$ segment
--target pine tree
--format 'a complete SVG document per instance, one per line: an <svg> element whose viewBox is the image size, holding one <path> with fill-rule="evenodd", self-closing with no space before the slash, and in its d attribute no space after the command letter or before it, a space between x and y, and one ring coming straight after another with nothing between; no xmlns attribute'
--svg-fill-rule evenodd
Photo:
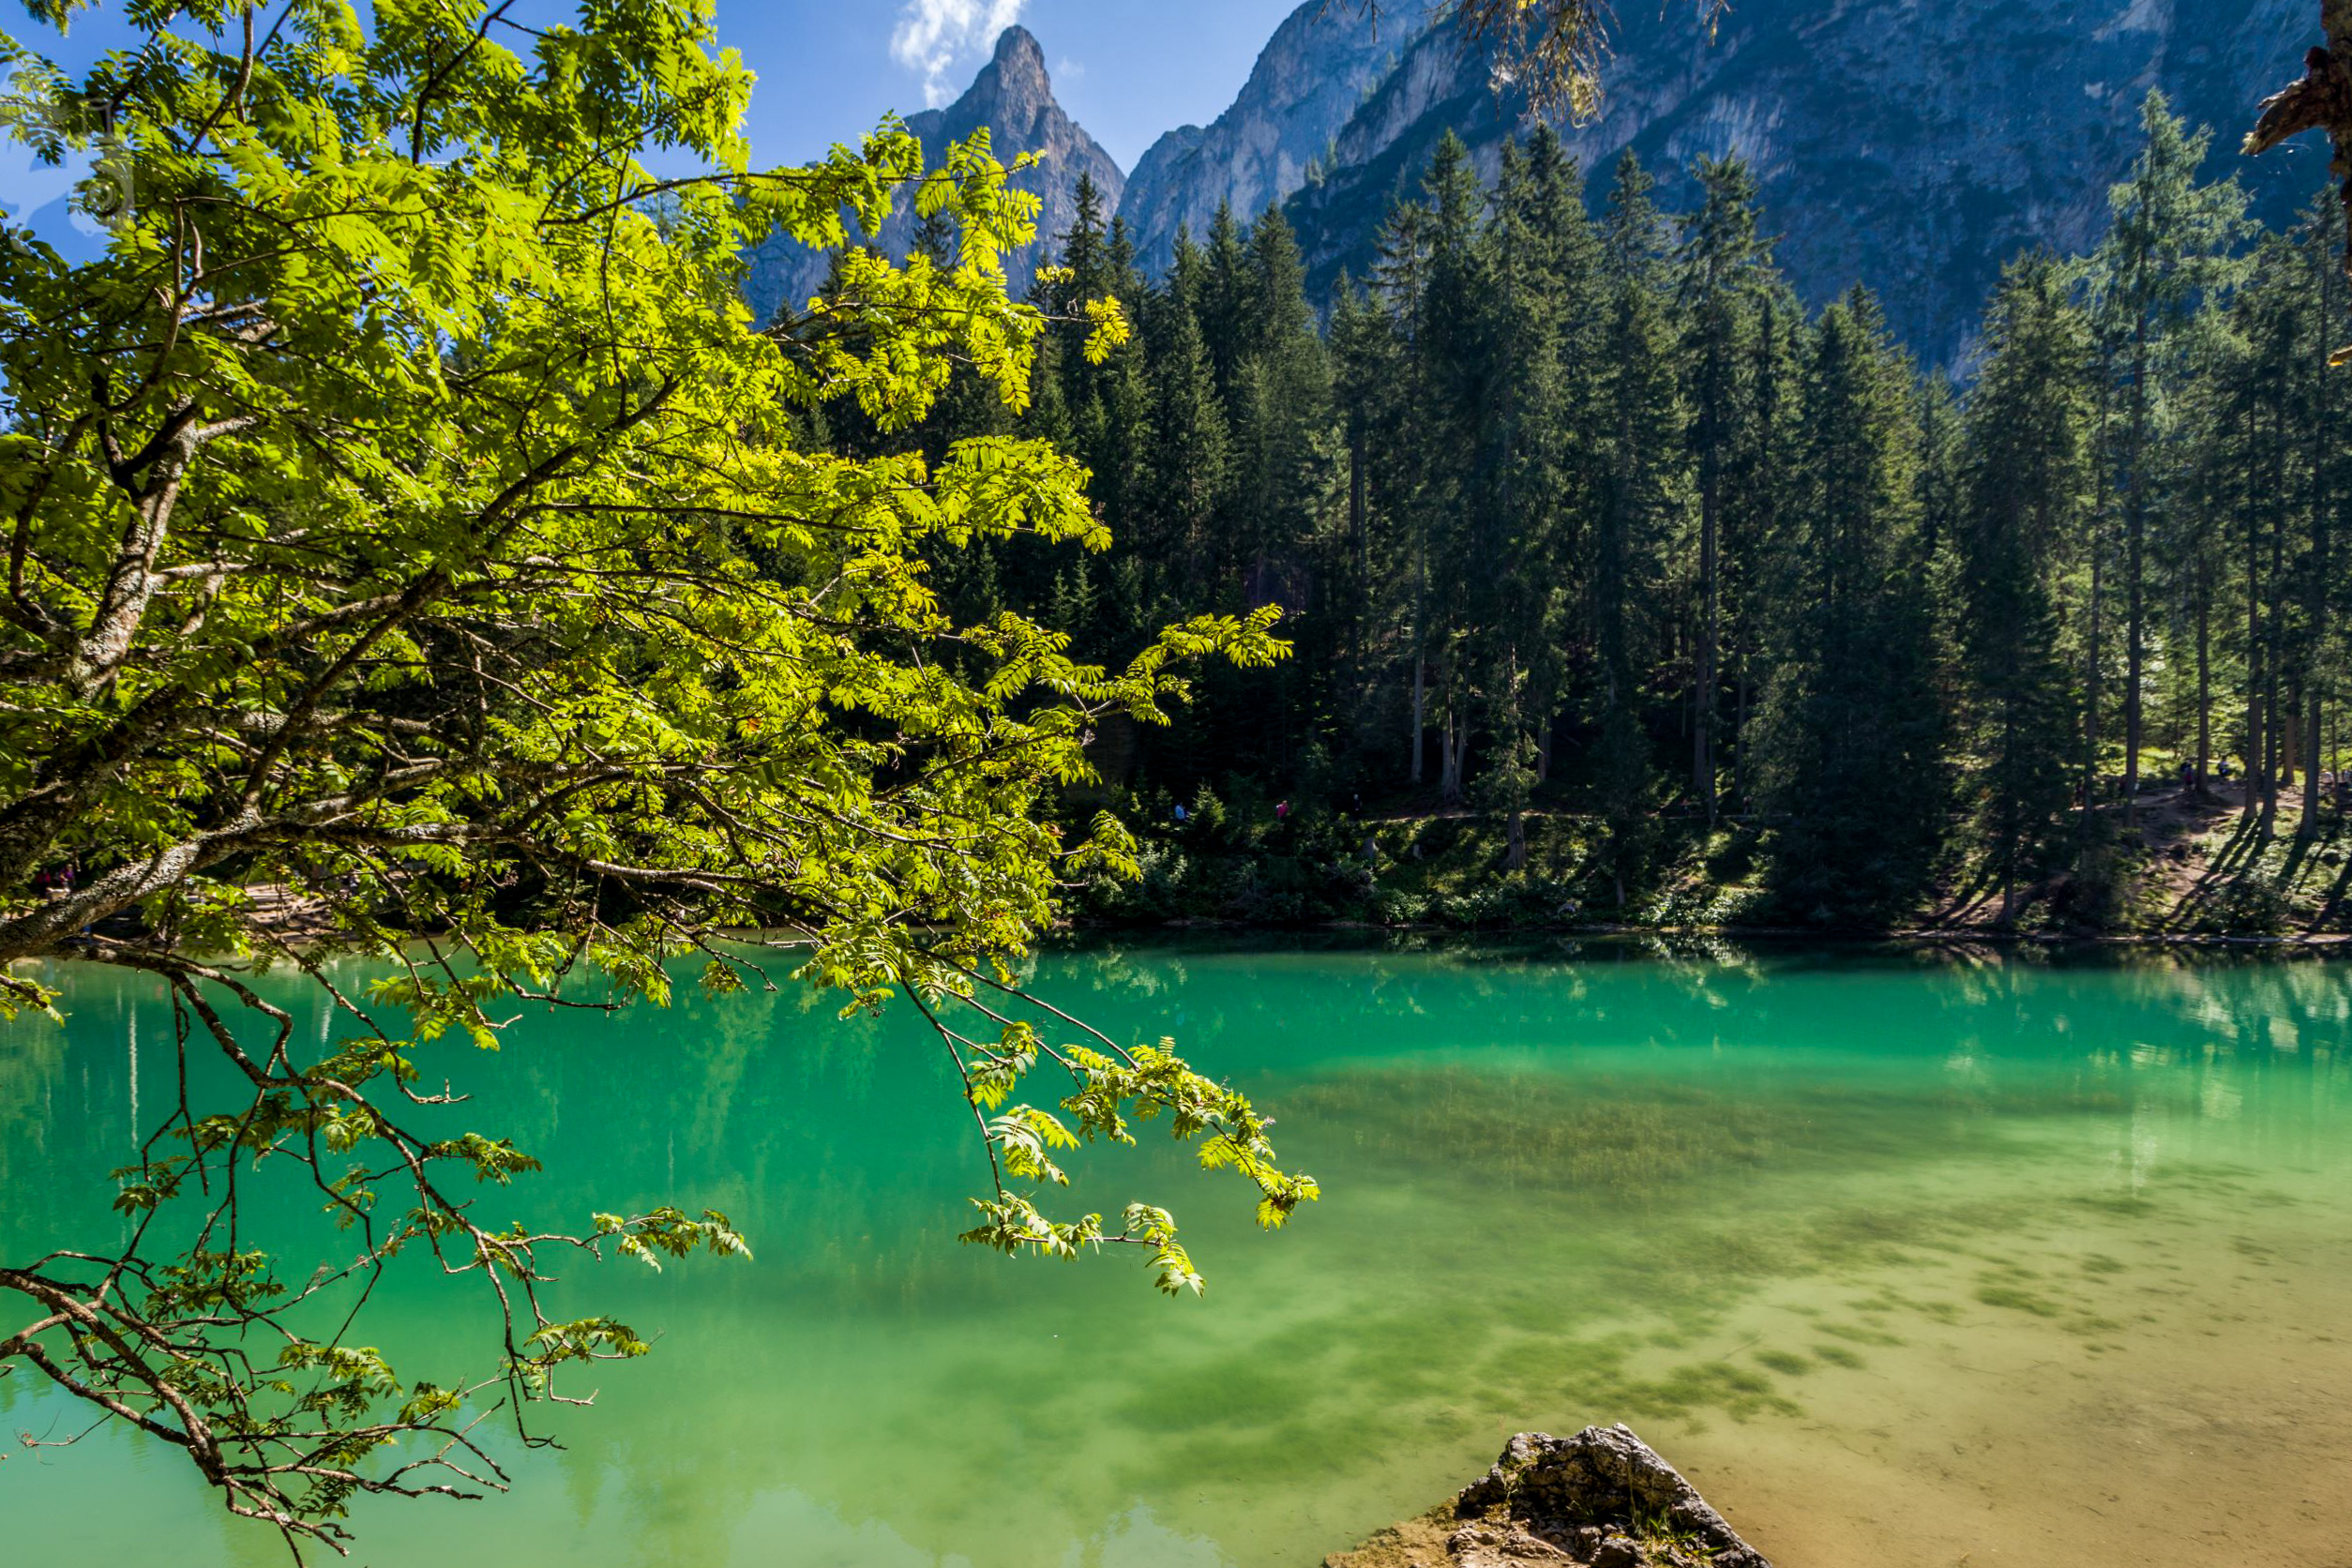
<svg viewBox="0 0 2352 1568"><path fill-rule="evenodd" d="M1203 339L1193 309L1180 291L1172 287L1153 296L1146 320L1153 357L1146 482L1137 512L1142 525L1135 531L1136 545L1156 563L1166 609L1216 603L1213 530L1229 488L1229 433Z"/></svg>
<svg viewBox="0 0 2352 1568"><path fill-rule="evenodd" d="M2148 659L2149 525L2161 507L2168 406L2176 391L2179 331L2207 292L2225 287L2232 274L2229 254L2243 235L2246 195L2234 180L2205 187L2196 180L2210 134L2190 134L2159 92L2151 91L2142 107L2146 144L2127 179L2111 193L2114 227L2083 268L2099 347L2111 390L2104 441L2111 490L2120 513L2124 609L2124 793L2127 821L2134 809L2144 736Z"/></svg>
<svg viewBox="0 0 2352 1568"><path fill-rule="evenodd" d="M1229 406L1247 339L1248 266L1244 234L1229 201L1219 203L1200 260L1197 309L1220 396Z"/></svg>
<svg viewBox="0 0 2352 1568"><path fill-rule="evenodd" d="M1619 162L1601 234L1607 294L1594 372L1600 423L1591 532L1591 638L1600 673L1594 719L1602 746L1592 772L1597 808L1609 829L1608 857L1620 893L1623 876L1645 857L1648 814L1655 800L1654 767L1641 703L1658 644L1651 615L1663 574L1661 553L1686 495L1685 416L1676 369L1675 339L1665 288L1666 229L1650 198L1652 181L1629 152Z"/></svg>
<svg viewBox="0 0 2352 1568"><path fill-rule="evenodd" d="M1502 253L1491 266L1504 281L1495 299L1503 320L1492 339L1500 350L1496 373L1512 391L1506 444L1515 462L1507 471L1512 582L1505 616L1510 652L1525 673L1521 711L1534 737L1536 783L1549 781L1559 715L1568 700L1571 673L1580 667L1570 647L1577 637L1578 607L1589 599L1591 533L1601 476L1595 460L1605 426L1596 385L1606 304L1598 239L1587 211L1581 172L1551 127L1539 125L1529 139L1515 183L1501 193L1489 242Z"/></svg>
<svg viewBox="0 0 2352 1568"><path fill-rule="evenodd" d="M1420 510L1428 588L1425 614L1435 635L1425 637L1438 674L1440 799L1450 804L1463 799L1474 696L1473 600L1487 565L1475 549L1475 535L1459 525L1475 501L1481 411L1485 396L1487 256L1480 241L1480 217L1486 199L1465 144L1450 132L1440 139L1423 183L1427 212L1427 274L1417 350L1419 360Z"/></svg>
<svg viewBox="0 0 2352 1568"><path fill-rule="evenodd" d="M1382 460L1393 449L1402 415L1400 343L1394 318L1344 272L1337 283L1328 330L1334 399L1347 461L1344 566L1327 596L1346 621L1345 750L1352 772L1364 771L1354 758L1375 750L1381 673L1393 652L1383 632L1406 623L1406 607L1395 603L1396 572L1389 568L1393 541L1389 521L1398 514L1394 464Z"/></svg>
<svg viewBox="0 0 2352 1568"><path fill-rule="evenodd" d="M1774 893L1790 914L1817 924L1877 925L1900 915L1922 895L1938 853L1944 823L1943 721L1934 678L1930 615L1917 552L1916 420L1908 360L1887 342L1879 309L1859 289L1823 314L1804 390L1805 488L1803 514L1783 565L1785 621L1772 701L1772 755L1767 807L1781 822L1772 869Z"/></svg>
<svg viewBox="0 0 2352 1568"><path fill-rule="evenodd" d="M1538 780L1549 779L1559 713L1570 703L1572 673L1589 673L1591 642L1579 608L1591 601L1591 541L1603 474L1600 459L1609 417L1600 393L1607 303L1600 240L1587 208L1583 173L1550 126L1539 125L1529 140L1525 223L1548 276L1553 387L1547 402L1545 445L1556 515L1551 520L1550 559L1537 567L1551 579L1546 636L1530 666L1530 698L1538 714Z"/></svg>
<svg viewBox="0 0 2352 1568"><path fill-rule="evenodd" d="M1484 354L1470 554L1488 567L1472 584L1473 661L1486 696L1485 719L1495 754L1486 791L1507 817L1506 866L1516 871L1528 862L1524 815L1541 774L1551 711L1550 675L1571 567L1565 468L1571 432L1562 348L1565 299L1560 241L1566 225L1550 204L1561 197L1556 158L1540 183L1520 147L1509 143L1503 153L1492 216L1484 237L1486 320L1478 339Z"/></svg>
<svg viewBox="0 0 2352 1568"><path fill-rule="evenodd" d="M1963 618L1971 761L1969 792L1990 876L2000 887L2002 922L2015 918L2017 884L2040 872L2069 796L2069 756L2074 726L2071 683L2060 646L2053 573L2090 506L2093 400L2089 330L2055 262L2036 256L2009 267L1987 317L1987 360L1968 414L1958 522L1966 588Z"/></svg>
<svg viewBox="0 0 2352 1568"><path fill-rule="evenodd" d="M1261 566L1287 555L1312 529L1330 476L1326 470L1331 454L1322 445L1330 419L1330 367L1304 292L1304 271L1292 232L1277 209L1269 209L1250 230L1244 246L1237 358L1228 396L1237 469L1229 535L1237 561Z"/></svg>
<svg viewBox="0 0 2352 1568"><path fill-rule="evenodd" d="M1741 160L1701 158L1693 171L1704 195L1700 208L1681 221L1677 309L1681 319L1691 421L1689 439L1698 489L1699 526L1692 690L1692 792L1711 829L1718 808L1715 738L1720 716L1719 665L1724 638L1721 554L1730 478L1752 411L1749 346L1770 248L1757 234L1756 181Z"/></svg>
<svg viewBox="0 0 2352 1568"><path fill-rule="evenodd" d="M1384 384L1389 395L1376 400L1391 416L1385 422L1382 459L1376 471L1393 503L1382 511L1389 520L1395 576L1404 585L1402 609L1410 672L1410 780L1417 789L1425 778L1429 551L1420 498L1430 445L1418 426L1424 402L1422 346L1428 267L1429 210L1415 202L1394 204L1382 226L1374 275L1374 291L1389 326L1394 361Z"/></svg>

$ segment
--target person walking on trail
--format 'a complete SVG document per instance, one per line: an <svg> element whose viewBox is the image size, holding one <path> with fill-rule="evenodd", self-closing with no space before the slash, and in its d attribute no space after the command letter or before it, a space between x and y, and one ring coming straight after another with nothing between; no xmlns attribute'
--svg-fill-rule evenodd
<svg viewBox="0 0 2352 1568"><path fill-rule="evenodd" d="M1286 798L1275 806L1274 814L1277 822L1286 822L1290 813L1290 805Z"/></svg>

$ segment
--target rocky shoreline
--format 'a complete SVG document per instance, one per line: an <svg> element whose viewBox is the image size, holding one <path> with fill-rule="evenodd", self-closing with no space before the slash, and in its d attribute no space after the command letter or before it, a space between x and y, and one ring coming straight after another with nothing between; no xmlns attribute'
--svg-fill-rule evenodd
<svg viewBox="0 0 2352 1568"><path fill-rule="evenodd" d="M1510 1568L1546 1563L1561 1568L1772 1568L1767 1560L1740 1537L1671 1465L1621 1425L1589 1427L1566 1440L1527 1432L1514 1437L1490 1470L1444 1504L1378 1532L1355 1550L1328 1556L1323 1568Z"/></svg>

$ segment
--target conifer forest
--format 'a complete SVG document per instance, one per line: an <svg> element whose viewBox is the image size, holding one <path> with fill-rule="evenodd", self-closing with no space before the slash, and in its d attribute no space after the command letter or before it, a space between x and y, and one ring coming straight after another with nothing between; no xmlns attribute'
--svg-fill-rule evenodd
<svg viewBox="0 0 2352 1568"><path fill-rule="evenodd" d="M1877 279L1810 311L1775 269L1773 220L1739 159L1700 160L1693 208L1667 211L1634 156L1588 175L1542 125L1506 149L1492 179L1449 137L1382 226L1376 266L1317 300L1284 215L1221 212L1154 285L1088 186L1035 299L1055 319L1025 415L966 387L909 437L837 417L822 438L852 453L1030 428L1081 458L1112 543L1103 554L986 547L937 562L933 584L966 621L1016 608L1070 634L1081 657L1114 662L1188 610L1279 608L1293 654L1272 671L1218 671L1168 728L1108 725L1091 744L1108 797L1155 840L1143 888L1112 891L1097 912L1135 917L1598 919L1645 907L1692 919L1844 928L1901 927L1968 910L1978 921L2114 930L2156 914L2134 882L2155 852L2136 830L2156 803L2226 823L2235 867L2209 867L2202 921L2277 919L2279 859L2335 833L2344 743L2352 550L2334 538L2351 488L2328 358L2345 311L2341 208L2325 200L2284 233L2254 224L2239 186L2205 175L2209 140L2151 95L2109 232L2088 254L2021 253L2007 264L1962 364L1921 365L1890 336ZM1415 900L1382 888L1377 868L1425 847L1398 822L1462 822L1472 897ZM1101 364L1083 355L1083 300L1117 297L1136 328Z"/></svg>

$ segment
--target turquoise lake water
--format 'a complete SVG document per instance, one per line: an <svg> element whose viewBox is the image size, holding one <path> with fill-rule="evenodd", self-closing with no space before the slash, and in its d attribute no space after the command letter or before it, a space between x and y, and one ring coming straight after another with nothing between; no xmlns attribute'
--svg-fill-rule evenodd
<svg viewBox="0 0 2352 1568"><path fill-rule="evenodd" d="M955 1244L984 1171L944 1057L903 1018L846 1023L801 994L685 1000L673 1011L526 1018L495 1056L445 1045L425 1066L475 1093L447 1123L510 1133L549 1171L485 1200L537 1223L666 1199L727 1210L757 1249L757 1262L569 1269L561 1305L616 1312L659 1341L648 1360L597 1370L598 1404L554 1421L560 1452L504 1451L515 1490L481 1502L362 1504L354 1560L385 1568L1281 1568L1312 1563L1483 1470L1510 1432L1623 1420L1675 1459L1781 1568L2179 1563L2352 1565L2352 966L2334 961L1709 948L1150 943L1061 952L1036 964L1035 988L1123 1039L1169 1036L1278 1114L1277 1144L1327 1192L1283 1234L1259 1234L1244 1193L1156 1143L1079 1158L1064 1213L1154 1199L1175 1210L1211 1288L1202 1301L1160 1299L1134 1259L1017 1264ZM61 1237L115 1235L105 1179L169 1093L169 1016L153 984L60 970L70 1021L0 1030L0 1257ZM23 1447L88 1425L23 1372L0 1381L0 1561L226 1565L284 1560L273 1533L225 1518L182 1458L112 1430L68 1447ZM413 1379L480 1372L490 1346L476 1289L408 1275L380 1300L369 1333Z"/></svg>

